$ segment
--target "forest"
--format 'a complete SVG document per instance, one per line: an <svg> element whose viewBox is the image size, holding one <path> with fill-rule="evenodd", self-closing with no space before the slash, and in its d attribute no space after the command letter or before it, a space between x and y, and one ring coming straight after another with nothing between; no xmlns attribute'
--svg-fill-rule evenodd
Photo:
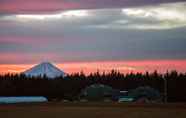
<svg viewBox="0 0 186 118"><path fill-rule="evenodd" d="M119 90L129 90L134 89L141 86L149 86L159 91L162 95L163 97L165 90L165 81L167 85L167 98L168 102L186 102L186 73L178 73L177 71L173 71L165 73L166 74L161 74L156 71L152 73L132 73L124 74L114 70L110 71L112 72L106 73L102 73L98 72L87 75L86 75L82 72L74 74L71 74L64 77L59 77L52 79L45 77L47 76L39 77L29 77L22 74L10 74L0 75L0 96L44 96L49 100L54 98L57 99L65 99L74 100L78 99L78 96L81 91L81 90L90 85L95 84L102 84L107 85Z"/></svg>

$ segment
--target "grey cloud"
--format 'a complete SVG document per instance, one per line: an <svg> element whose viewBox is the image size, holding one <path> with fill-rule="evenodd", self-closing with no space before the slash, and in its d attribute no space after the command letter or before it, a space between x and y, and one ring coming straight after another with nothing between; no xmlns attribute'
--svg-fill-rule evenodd
<svg viewBox="0 0 186 118"><path fill-rule="evenodd" d="M21 42L16 43L9 41L11 42L0 43L0 53L5 52L10 53L26 53L30 54L41 53L53 53L58 55L58 60L69 61L109 60L126 60L149 59L186 59L186 35L185 37L186 30L186 26L180 27L170 28L162 30L156 30L150 29L150 30L131 28L126 28L132 25L142 25L146 24L150 25L155 24L160 24L161 22L156 20L143 18L138 18L127 15L121 13L122 9L103 9L99 10L94 10L88 11L90 16L82 18L63 19L53 20L46 20L42 21L36 20L21 21L13 20L6 20L0 21L0 34L1 38L0 41L4 40L9 36L14 42L14 36L16 42L17 38L22 38L29 41L23 45ZM91 27L89 26L102 26L110 26L106 28L101 28ZM9 24L7 26L5 22Z"/></svg>

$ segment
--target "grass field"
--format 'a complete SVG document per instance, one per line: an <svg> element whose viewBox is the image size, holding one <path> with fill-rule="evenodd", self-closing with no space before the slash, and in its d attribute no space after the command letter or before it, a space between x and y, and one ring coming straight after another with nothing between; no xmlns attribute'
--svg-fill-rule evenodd
<svg viewBox="0 0 186 118"><path fill-rule="evenodd" d="M18 104L0 105L0 118L186 118L186 104L180 104L182 103L176 104L145 104L147 105L142 104L138 104L116 103L56 103L52 102L54 103L36 103Z"/></svg>

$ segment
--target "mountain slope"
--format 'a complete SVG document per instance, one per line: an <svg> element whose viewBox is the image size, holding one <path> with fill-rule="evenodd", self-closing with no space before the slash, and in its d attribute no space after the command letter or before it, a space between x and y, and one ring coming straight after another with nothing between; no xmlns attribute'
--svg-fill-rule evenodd
<svg viewBox="0 0 186 118"><path fill-rule="evenodd" d="M65 76L65 73L50 63L48 62L45 62L41 63L29 69L22 73L25 74L27 76L43 76L45 75L49 78L54 78L60 76Z"/></svg>

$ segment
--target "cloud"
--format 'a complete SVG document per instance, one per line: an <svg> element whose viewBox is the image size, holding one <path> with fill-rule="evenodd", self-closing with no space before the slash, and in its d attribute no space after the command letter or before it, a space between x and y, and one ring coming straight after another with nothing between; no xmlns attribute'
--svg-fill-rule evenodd
<svg viewBox="0 0 186 118"><path fill-rule="evenodd" d="M162 4L158 5L132 8L125 8L121 9L121 11L120 18L108 23L100 24L95 24L87 26L87 28L107 29L129 29L148 30L164 30L176 28L185 27L186 25L186 13L182 11L184 11L186 4L185 2L181 3L176 3Z"/></svg>
<svg viewBox="0 0 186 118"><path fill-rule="evenodd" d="M75 2L69 2L65 0L31 0L27 1L23 0L1 0L0 3L0 9L1 13L13 14L16 13L41 13L54 12L63 10L76 8L79 7L79 4Z"/></svg>
<svg viewBox="0 0 186 118"><path fill-rule="evenodd" d="M88 61L111 60L133 60L156 59L186 59L186 36L185 15L184 8L185 2L180 3L172 3L160 4L128 8L116 8L94 9L68 10L55 12L39 13L26 13L6 14L0 15L0 54L6 53L17 54L17 57L23 53L30 55L51 54L59 55L56 57L54 56L49 59L56 61ZM25 62L33 62L38 56L29 56L25 55ZM15 62L7 57L4 61L9 62ZM175 17L171 17L172 13ZM17 60L21 63L24 58L21 61ZM39 60L43 58L38 58Z"/></svg>
<svg viewBox="0 0 186 118"><path fill-rule="evenodd" d="M141 24L140 22L135 24L135 23L128 27L130 28L143 29L168 29L181 27L185 27L186 25L186 13L182 11L185 9L186 3L176 3L174 4L165 4L153 6L149 6L136 8L123 9L122 11L124 15L126 15L136 20L139 19L139 21L143 20L143 21ZM151 23L148 23L148 21L151 21ZM145 21L147 21L147 23L143 22Z"/></svg>
<svg viewBox="0 0 186 118"><path fill-rule="evenodd" d="M1 13L11 13L9 14L16 13L38 13L42 13L55 12L63 10L68 10L87 9L93 9L112 8L133 7L139 6L150 5L151 5L163 3L175 2L186 1L184 0L31 0L27 1L23 0L1 0L0 3L0 9Z"/></svg>
<svg viewBox="0 0 186 118"><path fill-rule="evenodd" d="M30 14L26 15L28 14L23 14L21 15L19 14L15 16L18 20L30 20L28 19L33 20L48 20L52 19L53 20L58 19L69 18L73 19L71 18L79 18L88 16L88 11L86 10L70 10L72 11L67 11L59 13L53 14L46 14L42 15L38 14L34 15L36 14Z"/></svg>
<svg viewBox="0 0 186 118"><path fill-rule="evenodd" d="M86 25L82 26L86 28L108 29L130 29L149 30L147 29L154 30L165 30L174 28L185 27L186 25L186 13L182 11L184 11L186 4L185 2L180 2L178 3L174 3L164 4L145 6L141 7L116 9L98 9L90 10L86 9L78 10L70 10L52 13L44 14L24 14L8 15L4 15L0 17L0 20L4 21L8 20L19 21L24 21L24 22L28 21L32 21L36 20L40 21L44 20L48 22L48 21L59 20L64 20L59 22L62 22L71 23L71 21L76 22L84 22L93 21L92 23L90 22ZM106 20L106 23L101 21Z"/></svg>
<svg viewBox="0 0 186 118"><path fill-rule="evenodd" d="M27 22L25 21L36 20L53 20L68 19L68 20L70 19L72 20L74 18L80 18L85 17L89 15L88 12L88 10L71 10L67 11L59 12L47 14L22 14L8 15L4 15L0 16L0 20L4 21L8 20L12 21L11 20L15 21L15 20L19 21L23 21Z"/></svg>

